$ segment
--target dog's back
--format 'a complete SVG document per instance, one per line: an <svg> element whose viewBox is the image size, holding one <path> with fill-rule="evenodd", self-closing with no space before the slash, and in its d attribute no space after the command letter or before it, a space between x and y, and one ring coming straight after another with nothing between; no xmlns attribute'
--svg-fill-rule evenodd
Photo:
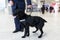
<svg viewBox="0 0 60 40"><path fill-rule="evenodd" d="M43 24L48 21L46 21L46 20L41 17L37 16L30 16L29 14L28 19L27 17L25 21L31 26L34 26L39 24L39 23Z"/></svg>
<svg viewBox="0 0 60 40"><path fill-rule="evenodd" d="M30 17L34 20L33 21L37 22L35 21L40 22L48 22L46 20L41 17L37 16L34 16Z"/></svg>

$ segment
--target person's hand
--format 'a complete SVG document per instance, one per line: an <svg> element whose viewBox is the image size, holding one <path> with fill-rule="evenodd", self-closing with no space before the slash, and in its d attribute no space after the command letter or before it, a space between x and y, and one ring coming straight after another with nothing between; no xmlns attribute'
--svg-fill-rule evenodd
<svg viewBox="0 0 60 40"><path fill-rule="evenodd" d="M14 5L13 1L9 1L9 3L12 7L13 3Z"/></svg>
<svg viewBox="0 0 60 40"><path fill-rule="evenodd" d="M32 8L32 5L28 5L27 8Z"/></svg>

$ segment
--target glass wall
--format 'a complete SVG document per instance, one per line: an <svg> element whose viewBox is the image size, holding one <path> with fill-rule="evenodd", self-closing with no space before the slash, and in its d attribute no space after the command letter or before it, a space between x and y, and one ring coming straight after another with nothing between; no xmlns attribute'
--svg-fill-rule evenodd
<svg viewBox="0 0 60 40"><path fill-rule="evenodd" d="M0 11L5 9L5 0L0 0Z"/></svg>

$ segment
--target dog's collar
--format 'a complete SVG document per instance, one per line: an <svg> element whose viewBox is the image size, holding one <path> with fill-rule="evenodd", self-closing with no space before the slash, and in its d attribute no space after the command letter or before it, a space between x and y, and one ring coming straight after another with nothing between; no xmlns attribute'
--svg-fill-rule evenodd
<svg viewBox="0 0 60 40"><path fill-rule="evenodd" d="M23 20L20 20L20 22L25 21L25 19L21 19Z"/></svg>

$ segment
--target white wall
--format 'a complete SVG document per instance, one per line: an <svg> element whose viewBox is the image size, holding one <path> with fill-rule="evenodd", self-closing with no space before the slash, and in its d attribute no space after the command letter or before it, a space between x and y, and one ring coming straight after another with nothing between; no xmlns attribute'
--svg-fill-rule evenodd
<svg viewBox="0 0 60 40"><path fill-rule="evenodd" d="M0 0L0 10L3 10L5 7L5 0Z"/></svg>

